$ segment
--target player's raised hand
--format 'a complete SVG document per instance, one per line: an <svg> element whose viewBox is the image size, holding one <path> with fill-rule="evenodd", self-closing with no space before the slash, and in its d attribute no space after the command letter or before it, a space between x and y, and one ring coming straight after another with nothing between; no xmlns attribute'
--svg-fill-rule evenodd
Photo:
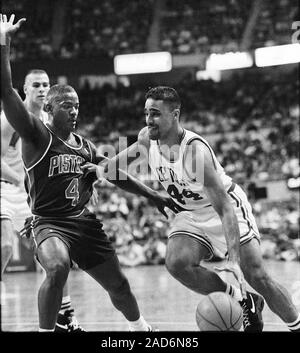
<svg viewBox="0 0 300 353"><path fill-rule="evenodd" d="M232 273L239 284L241 292L243 298L246 298L246 283L243 274L239 265L237 262L229 261L227 261L223 266L215 267L215 270L219 271L223 271Z"/></svg>
<svg viewBox="0 0 300 353"><path fill-rule="evenodd" d="M13 13L10 17L8 21L7 18L8 17L4 14L0 14L0 29L1 41L1 45L5 45L6 43L4 42L7 37L9 37L19 29L22 24L22 23L26 21L26 18L22 18L20 19L14 24L15 15Z"/></svg>

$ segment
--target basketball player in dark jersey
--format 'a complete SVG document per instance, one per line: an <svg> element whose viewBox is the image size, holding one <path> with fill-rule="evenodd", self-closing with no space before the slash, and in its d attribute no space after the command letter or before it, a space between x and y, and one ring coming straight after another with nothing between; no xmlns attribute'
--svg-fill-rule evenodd
<svg viewBox="0 0 300 353"><path fill-rule="evenodd" d="M21 153L21 142L19 136L13 129L6 119L4 112L1 112L1 251L1 274L3 274L6 266L12 254L12 243L15 232L19 232L22 228L24 224L24 220L31 214L27 201L27 195L24 186L24 171ZM29 71L24 80L24 89L25 97L24 104L27 110L45 123L48 121L48 115L43 109L46 96L50 88L50 81L47 73L43 70L34 69ZM58 316L55 331L60 332L79 332L83 331L82 327L79 325L72 306L68 283L68 280L64 287L61 307Z"/></svg>
<svg viewBox="0 0 300 353"><path fill-rule="evenodd" d="M38 298L39 320L39 331L53 331L62 298L62 290L69 273L72 260L106 289L115 308L121 311L127 320L130 331L150 331L151 327L140 314L138 306L127 279L122 272L114 249L103 229L100 221L85 207L91 196L94 178L93 174L84 174L80 166L87 162L98 162L95 146L89 141L74 133L79 107L79 100L75 90L71 86L55 85L51 87L47 95L45 108L50 117L50 123L46 125L27 111L22 101L12 86L11 71L9 58L11 37L25 19L20 20L14 25L14 14L8 20L4 14L0 19L1 25L1 92L4 111L9 122L22 138L22 154L26 175L26 187L34 220L33 237L36 247L36 257L46 272L46 278L39 289ZM155 192L129 176L125 183L121 181L120 186L128 191L145 196L153 200L159 210L163 211L164 207L169 206L170 199L161 197ZM115 185L119 184L115 179Z"/></svg>

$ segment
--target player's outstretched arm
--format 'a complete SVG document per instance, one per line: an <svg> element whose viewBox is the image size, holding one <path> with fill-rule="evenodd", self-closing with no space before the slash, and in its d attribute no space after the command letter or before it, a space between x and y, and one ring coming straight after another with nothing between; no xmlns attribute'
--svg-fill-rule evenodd
<svg viewBox="0 0 300 353"><path fill-rule="evenodd" d="M102 155L98 155L92 158L92 163L86 163L80 168L87 173L96 173L98 179L106 179L113 184L122 189L128 192L145 197L153 202L161 213L168 218L167 214L164 210L166 207L177 213L181 210L170 197L161 195L156 191L150 188L123 170L119 168L120 164L124 166L127 171L128 165L123 163L126 160L133 160L137 158L129 156L136 156L135 150L138 144L134 144L122 152L122 163L119 163L118 155L112 159L110 159ZM94 151L96 147L92 146Z"/></svg>
<svg viewBox="0 0 300 353"><path fill-rule="evenodd" d="M25 20L24 17L14 24L14 15L12 15L8 21L6 15L1 14L0 19L1 52L1 97L3 104L3 109L8 121L19 134L22 137L29 140L33 138L33 132L35 129L35 119L27 110L20 97L14 89L12 84L12 80L10 60L10 46L11 38Z"/></svg>
<svg viewBox="0 0 300 353"><path fill-rule="evenodd" d="M149 146L150 144L148 135L147 128L144 128L139 132L137 141L129 146L128 148L122 151L108 160L107 170L108 169L112 171L119 169L124 170L124 169L128 170L128 167L135 161L139 162L139 165L143 167L148 170L148 160Z"/></svg>
<svg viewBox="0 0 300 353"><path fill-rule="evenodd" d="M123 170L128 170L129 165L140 156L141 160L146 160L147 167L148 169L147 158L147 151L143 142L144 135L143 130L139 133L138 141L112 158L108 158L96 152L96 147L91 144L93 152L92 162L98 165L100 167L96 167L88 162L81 168L87 172L96 172L98 179L104 178L115 185L126 191L140 195L150 199L156 199L157 193L153 190L142 183L137 179L136 179Z"/></svg>
<svg viewBox="0 0 300 353"><path fill-rule="evenodd" d="M177 213L181 210L170 197L161 195L156 191L150 188L135 178L124 171L119 169L116 170L116 173L111 173L107 168L108 162L107 164L108 159L102 155L100 158L102 160L103 166L99 166L93 163L86 163L81 167L84 172L89 173L96 173L98 179L100 180L104 178L113 184L122 189L128 192L138 195L143 196L148 199L154 202L159 211L166 217L168 217L164 209L166 207L172 210L173 212Z"/></svg>

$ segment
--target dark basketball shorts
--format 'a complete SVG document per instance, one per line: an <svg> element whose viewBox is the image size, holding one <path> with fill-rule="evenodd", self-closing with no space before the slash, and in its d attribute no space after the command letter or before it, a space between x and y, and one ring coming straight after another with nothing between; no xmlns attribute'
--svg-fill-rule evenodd
<svg viewBox="0 0 300 353"><path fill-rule="evenodd" d="M69 251L70 258L83 270L87 270L105 262L110 258L115 255L115 251L111 242L102 228L103 227L102 223L98 220L94 214L85 211L84 214L78 217L67 217L63 218L53 217L36 217L35 219L33 231L33 238L35 253L38 261L37 253L37 249L42 242L51 237L56 237L62 240L67 247Z"/></svg>

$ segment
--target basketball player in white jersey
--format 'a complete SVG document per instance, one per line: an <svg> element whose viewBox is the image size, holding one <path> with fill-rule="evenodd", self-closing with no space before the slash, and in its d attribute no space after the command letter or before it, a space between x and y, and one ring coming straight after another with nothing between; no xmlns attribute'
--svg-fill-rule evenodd
<svg viewBox="0 0 300 353"><path fill-rule="evenodd" d="M283 320L291 331L300 330L300 315L286 290L268 275L264 267L260 249L260 236L250 205L244 192L224 171L206 140L194 133L183 128L179 123L181 104L179 96L173 88L160 86L150 89L146 95L145 109L146 127L140 131L137 142L111 160L107 166L107 173L132 162L136 159L147 161L153 173L181 210L174 218L169 229L166 259L166 266L171 275L191 290L206 295L212 292L221 291L228 293L239 301L243 309L244 319L244 331L258 332L263 330L262 311L265 299L271 310ZM200 261L211 257L216 249L229 256L225 266L218 269L233 273L239 283L239 287L225 283L217 273L200 265ZM244 276L248 283L262 296L246 291Z"/></svg>
<svg viewBox="0 0 300 353"><path fill-rule="evenodd" d="M1 235L1 248L2 252L1 261L1 278L12 254L12 240L15 232L20 231L24 224L24 220L30 216L30 211L27 201L27 195L24 188L24 172L21 154L21 141L18 135L8 122L3 112L1 112ZM48 115L43 109L45 99L50 87L49 77L44 70L32 70L25 76L24 88L25 98L24 103L27 109L45 123L48 121ZM55 331L62 332L84 331L78 323L74 314L74 310L71 306L71 299L68 290L68 282L64 288L61 308L58 317Z"/></svg>

